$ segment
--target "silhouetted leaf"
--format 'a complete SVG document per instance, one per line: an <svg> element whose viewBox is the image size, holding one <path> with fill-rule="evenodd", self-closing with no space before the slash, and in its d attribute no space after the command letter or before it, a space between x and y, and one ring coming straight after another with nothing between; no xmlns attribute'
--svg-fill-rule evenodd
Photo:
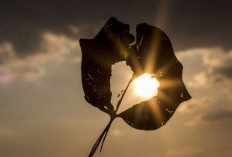
<svg viewBox="0 0 232 157"><path fill-rule="evenodd" d="M181 102L185 101L191 98L182 80L182 74L183 66L177 59L175 55L170 41L167 36L162 30L144 23L137 25L136 32L136 43L134 36L129 33L129 25L122 23L115 18L110 18L94 39L81 39L80 44L82 51L82 63L81 67L82 71L82 82L86 100L87 102L105 112L111 116L111 120L98 139L92 149L89 156L92 156L103 138L103 144L112 121L117 117L121 117L127 124L137 129L148 130L154 130L164 125L171 117ZM159 81L160 85L158 89L158 95L146 101L139 103L117 115L117 111L126 92L130 83L133 79L145 73L149 73ZM111 98L112 94L110 88L110 81L112 65L121 61L126 61L127 65L129 65L134 73L125 90L122 90L118 97L121 96L116 109L115 110L111 102Z"/></svg>
<svg viewBox="0 0 232 157"><path fill-rule="evenodd" d="M149 101L142 102L123 112L119 116L123 118L129 125L135 128L140 129L149 130L156 129L164 125L170 118L174 113L177 108L181 102L185 101L191 98L182 80L182 73L183 67L176 57L173 51L172 46L170 41L163 31L155 27L145 24L141 24L137 26L137 44L141 45L137 49L137 53L136 51L138 62L142 69L142 73L146 73L155 74L155 75L160 83L160 88L158 88L158 95L148 100ZM133 61L130 64L134 72L141 74L133 64Z"/></svg>
<svg viewBox="0 0 232 157"><path fill-rule="evenodd" d="M126 56L122 55L122 50L129 52L130 50L130 45L134 40L133 36L129 34L129 25L124 24L120 22L115 18L111 18L101 30L98 34L94 39L80 39L80 44L82 51L82 67L81 65L82 73L82 81L83 87L85 94L85 99L92 105L97 107L101 110L109 114L113 113L113 106L111 103L111 98L112 94L110 90L110 85L111 69L112 65L120 61L124 61Z"/></svg>

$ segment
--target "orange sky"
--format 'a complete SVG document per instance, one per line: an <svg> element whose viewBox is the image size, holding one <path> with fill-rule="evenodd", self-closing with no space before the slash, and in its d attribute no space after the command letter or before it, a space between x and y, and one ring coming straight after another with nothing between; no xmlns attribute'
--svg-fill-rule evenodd
<svg viewBox="0 0 232 157"><path fill-rule="evenodd" d="M212 1L188 1L176 0L172 3L165 3L149 1L145 2L104 1L98 3L79 1L62 2L56 1L46 2L40 1L32 3L26 0L20 3L12 3L3 1L0 7L0 128L0 153L2 157L13 157L17 156L28 157L78 157L87 156L97 138L109 120L107 115L85 101L81 81L81 53L78 41L82 38L93 38L110 16L118 17L122 21L131 25L132 34L137 23L145 22L163 28L171 40L176 56L183 65L183 80L193 99L181 104L174 115L164 127L154 131L144 131L136 130L127 125L122 119L115 120L106 139L102 153L96 152L96 156L101 157L131 157L204 157L208 156L215 157L232 157L232 151L232 106L231 89L232 75L232 60L231 33L232 23L230 19L231 11L230 2ZM112 91L125 87L122 82L131 77L127 73L131 70L120 65L113 73L112 80ZM135 99L131 100L131 96L127 96L123 102L121 110L127 106L127 102L136 101ZM113 94L113 102L117 94Z"/></svg>

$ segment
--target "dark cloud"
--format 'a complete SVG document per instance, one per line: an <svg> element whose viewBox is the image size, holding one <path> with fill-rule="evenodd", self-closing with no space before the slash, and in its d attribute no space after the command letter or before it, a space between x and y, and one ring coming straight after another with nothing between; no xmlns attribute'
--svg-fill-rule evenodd
<svg viewBox="0 0 232 157"><path fill-rule="evenodd" d="M231 52L227 54L224 54L225 57L222 59L218 58L219 65L212 65L208 71L206 72L205 73L205 80L210 80L209 83L214 83L212 84L219 83L224 83L225 81L230 82L232 81L232 54ZM230 60L230 62L227 61Z"/></svg>
<svg viewBox="0 0 232 157"><path fill-rule="evenodd" d="M202 58L201 60L203 64L204 70L200 72L197 73L193 78L194 80L192 84L193 86L198 87L207 86L207 87L218 84L231 84L232 80L232 49L225 51L224 49L215 47L216 48L206 48L189 50L192 60L193 58L192 57L197 54L201 54ZM189 51L184 51L187 52Z"/></svg>
<svg viewBox="0 0 232 157"><path fill-rule="evenodd" d="M232 66L224 66L222 67L218 67L213 69L212 74L213 75L214 74L218 75L222 75L226 78L228 79L232 79Z"/></svg>
<svg viewBox="0 0 232 157"><path fill-rule="evenodd" d="M220 121L232 118L232 111L226 110L217 110L219 111L210 112L206 114L202 117L202 119L209 122Z"/></svg>
<svg viewBox="0 0 232 157"><path fill-rule="evenodd" d="M2 0L0 7L0 42L10 41L16 50L18 56L22 56L35 53L41 41L41 34L46 31L49 31L58 34L64 34L70 37L75 37L76 34L70 31L69 26L77 26L80 30L80 36L89 37L94 35L93 30L100 28L109 17L114 16L127 23L134 25L138 23L145 22L156 25L165 30L172 40L175 49L183 49L191 47L208 46L221 46L225 48L231 47L230 41L232 41L231 36L232 21L230 20L232 2L227 0L222 2L218 0L213 1L209 0L201 1L202 0L188 1L184 0L166 1L144 1L140 0L130 1L124 1L120 0L116 1L71 0L67 1L56 0L46 1L33 1L25 0L17 1L7 0Z"/></svg>
<svg viewBox="0 0 232 157"><path fill-rule="evenodd" d="M195 78L197 78L198 81L202 81L207 84L204 85L208 86L217 84L222 83L227 83L227 82L231 83L232 79L232 67L230 66L226 66L228 67L213 67L213 68L209 70L198 74Z"/></svg>
<svg viewBox="0 0 232 157"><path fill-rule="evenodd" d="M198 114L194 117L190 121L186 123L186 126L190 126L190 127L202 125L209 124L217 124L221 123L228 122L229 119L229 122L232 118L232 111L227 109L218 109L220 110L216 110L206 111L206 112L202 114Z"/></svg>

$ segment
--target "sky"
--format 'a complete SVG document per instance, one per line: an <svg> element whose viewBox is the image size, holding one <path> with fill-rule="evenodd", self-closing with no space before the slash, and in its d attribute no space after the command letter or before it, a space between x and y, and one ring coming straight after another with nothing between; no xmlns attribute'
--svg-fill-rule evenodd
<svg viewBox="0 0 232 157"><path fill-rule="evenodd" d="M121 21L130 25L131 32L135 33L136 25L144 22L161 28L169 37L172 43L174 51L178 59L183 65L183 79L192 99L181 104L169 122L160 129L152 131L142 131L131 128L121 119L116 119L112 125L104 145L103 152L94 154L99 157L117 156L134 157L203 157L207 156L214 157L232 157L232 151L232 96L232 43L232 22L231 18L232 12L232 2L228 0L221 1L217 0L196 0L192 1L180 0L159 0L147 1L143 0L125 1L87 0L83 1L77 0L63 1L59 0L43 1L35 1L23 0L19 1L1 0L0 5L0 132L0 153L2 157L78 157L87 156L97 138L109 120L109 116L89 104L85 101L81 81L81 52L78 39L83 38L92 39L110 17L115 17ZM121 63L113 66L112 85L112 102L117 94L117 89L124 88L124 84L130 76L130 69ZM122 108L127 106L129 101L134 101L129 94L125 100Z"/></svg>

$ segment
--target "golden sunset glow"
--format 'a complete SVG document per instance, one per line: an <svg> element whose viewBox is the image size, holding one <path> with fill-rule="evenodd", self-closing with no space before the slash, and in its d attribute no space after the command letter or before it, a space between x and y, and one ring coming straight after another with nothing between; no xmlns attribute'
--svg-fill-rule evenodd
<svg viewBox="0 0 232 157"><path fill-rule="evenodd" d="M159 84L158 80L154 77L152 77L153 75L147 73L145 74L144 74L135 79L134 82L135 93L140 96L145 98L149 98L154 96L158 94L158 88L160 84Z"/></svg>

